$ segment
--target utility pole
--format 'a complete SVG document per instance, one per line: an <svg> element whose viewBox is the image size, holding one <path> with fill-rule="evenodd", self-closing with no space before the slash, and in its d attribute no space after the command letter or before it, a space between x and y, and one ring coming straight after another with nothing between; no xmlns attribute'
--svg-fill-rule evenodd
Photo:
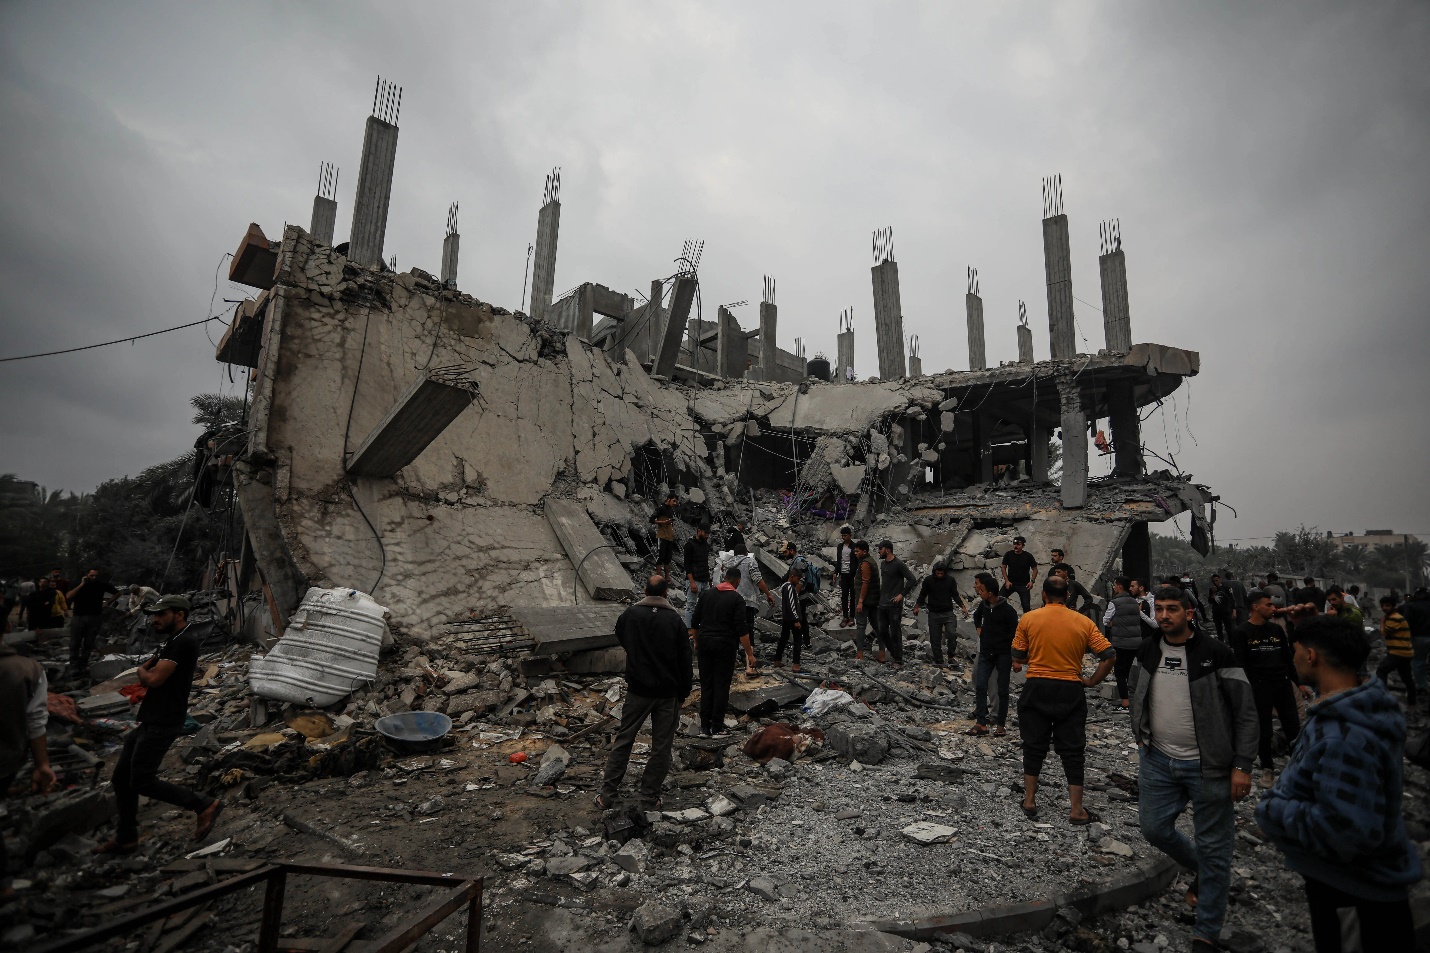
<svg viewBox="0 0 1430 953"><path fill-rule="evenodd" d="M1411 570L1411 554L1408 539L1408 534L1402 534L1402 540L1405 563L1405 586L1404 591L1408 599L1411 592L1412 571Z"/></svg>

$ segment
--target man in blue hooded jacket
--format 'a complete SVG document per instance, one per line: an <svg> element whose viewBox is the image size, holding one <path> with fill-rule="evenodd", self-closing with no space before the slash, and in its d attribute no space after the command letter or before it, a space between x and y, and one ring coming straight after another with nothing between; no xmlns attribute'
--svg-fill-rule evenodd
<svg viewBox="0 0 1430 953"><path fill-rule="evenodd" d="M1317 953L1339 953L1343 950L1410 950L1415 948L1408 888L1421 877L1421 863L1407 836L1402 817L1403 761L1407 723L1382 680L1358 676L1371 648L1361 628L1345 620L1320 615L1296 625L1294 663L1300 680L1317 691L1319 700L1307 707L1307 720L1279 781L1257 806L1256 819L1263 832L1285 853L1288 867L1303 875Z"/></svg>

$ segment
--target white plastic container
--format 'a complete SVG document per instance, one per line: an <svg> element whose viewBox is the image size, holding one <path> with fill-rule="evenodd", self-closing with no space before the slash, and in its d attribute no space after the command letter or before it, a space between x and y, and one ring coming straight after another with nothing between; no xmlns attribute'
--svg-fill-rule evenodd
<svg viewBox="0 0 1430 953"><path fill-rule="evenodd" d="M380 651L386 631L386 608L376 603L368 594L350 589L325 589L309 588L284 634L265 656L251 658L249 669L250 688L257 694L269 699L318 707L329 706L375 679Z"/></svg>

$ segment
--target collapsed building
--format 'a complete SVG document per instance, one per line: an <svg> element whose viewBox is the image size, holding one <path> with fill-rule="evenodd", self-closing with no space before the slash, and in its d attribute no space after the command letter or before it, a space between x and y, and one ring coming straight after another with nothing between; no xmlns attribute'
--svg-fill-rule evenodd
<svg viewBox="0 0 1430 953"><path fill-rule="evenodd" d="M229 277L258 291L240 306L218 348L218 360L251 370L248 444L232 469L246 532L239 586L264 593L270 612L255 614L278 636L309 585L353 587L390 606L394 623L420 638L509 607L567 606L626 597L651 547L645 533L652 500L670 490L678 496L687 534L701 520L727 527L739 515L772 535L799 535L828 546L845 519L864 535L892 538L915 568L943 555L968 592L973 572L995 568L1007 536L1023 534L1037 553L1058 545L1093 592L1117 569L1145 577L1150 562L1148 524L1191 510L1194 540L1204 545L1216 496L1178 473L1147 471L1138 410L1160 401L1200 370L1196 351L1132 340L1124 257L1115 223L1105 226L1101 265L1105 346L1093 354L1076 351L1067 220L1057 179L1045 181L1044 235L1051 359L1036 362L1025 312L1018 328L1019 361L987 367L982 299L974 269L965 296L970 370L923 374L916 355L908 360L891 232L876 233L871 274L880 376L852 382L853 322L841 324L836 368L779 347L774 281L766 277L758 327L745 330L727 307L711 323L691 317L702 245L688 242L673 275L653 281L645 302L589 280L553 301L560 215L560 173L550 175L538 221L528 314L490 303L459 288L456 206L451 208L439 272L395 272L382 258L398 131L395 112L369 117L349 240L334 245L336 192L325 178L308 229L289 224L276 241L251 224L234 255ZM1090 437L1115 463L1110 477L1089 479ZM1061 447L1060 476L1049 459Z"/></svg>

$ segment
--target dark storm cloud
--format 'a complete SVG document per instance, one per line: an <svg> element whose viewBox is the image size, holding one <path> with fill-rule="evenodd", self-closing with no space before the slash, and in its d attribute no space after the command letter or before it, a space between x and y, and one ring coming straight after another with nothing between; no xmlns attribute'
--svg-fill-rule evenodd
<svg viewBox="0 0 1430 953"><path fill-rule="evenodd" d="M1256 536L1300 522L1341 530L1380 526L1430 531L1430 509L1420 492L1425 306L1430 297L1427 168L1430 15L1418 4L703 5L569 4L391 7L320 6L32 5L0 7L0 161L9 187L0 192L0 325L5 355L102 340L200 318L215 292L214 266L254 220L275 237L286 220L306 224L319 161L342 166L338 235L346 235L363 123L376 73L405 85L387 254L435 272L447 204L461 201L462 286L485 299L517 307L544 174L560 164L565 182L557 292L589 279L643 294L688 237L704 238L703 306L757 297L762 273L779 278L781 339L832 352L838 311L855 306L859 371L875 369L869 281L869 233L893 224L908 332L920 334L925 369L964 368L962 296L965 265L981 268L992 361L1013 359L1017 300L1027 301L1040 356L1047 356L1039 178L1062 172L1072 230L1080 347L1101 345L1096 222L1122 219L1135 337L1201 350L1204 371L1146 422L1146 442L1225 495L1242 513L1223 536ZM2 469L78 490L177 453L192 442L187 399L199 391L234 390L198 329L80 355L0 365ZM248 293L219 281L219 300Z"/></svg>

